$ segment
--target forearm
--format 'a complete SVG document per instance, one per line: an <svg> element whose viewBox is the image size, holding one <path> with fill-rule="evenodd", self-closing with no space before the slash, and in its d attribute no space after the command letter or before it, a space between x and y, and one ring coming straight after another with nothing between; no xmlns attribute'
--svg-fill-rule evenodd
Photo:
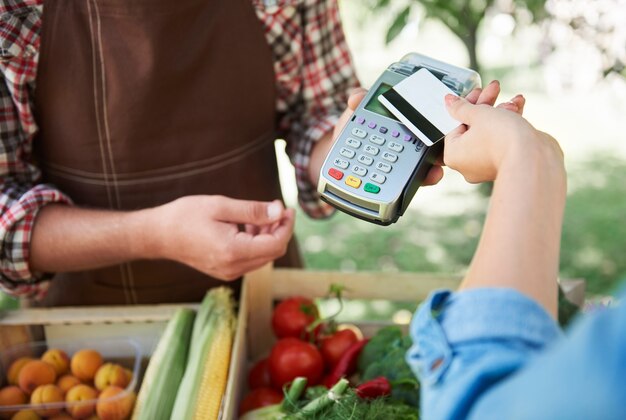
<svg viewBox="0 0 626 420"><path fill-rule="evenodd" d="M325 159L329 152L333 143L332 132L329 131L314 144L310 156L309 173L309 177L313 185L317 185L321 169Z"/></svg>
<svg viewBox="0 0 626 420"><path fill-rule="evenodd" d="M36 219L30 246L30 267L32 271L47 272L61 272L93 269L132 260L157 257L157 248L152 236L155 228L150 222L151 209L128 212L85 209L63 205L48 205L40 210Z"/></svg>
<svg viewBox="0 0 626 420"><path fill-rule="evenodd" d="M557 284L559 251L562 221L566 190L565 174L561 157L553 147L527 147L523 146L503 162L496 179L489 209L482 236L470 268L462 284L461 289L481 287L507 287L514 288L537 301L555 317L557 309Z"/></svg>

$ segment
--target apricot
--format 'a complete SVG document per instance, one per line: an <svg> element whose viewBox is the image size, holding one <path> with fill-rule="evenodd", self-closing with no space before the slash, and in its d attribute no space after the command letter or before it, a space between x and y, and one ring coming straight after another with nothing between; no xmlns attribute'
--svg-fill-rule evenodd
<svg viewBox="0 0 626 420"><path fill-rule="evenodd" d="M31 397L31 404L36 405L43 405L40 407L33 407L36 413L41 416L46 417L52 416L58 414L62 411L62 408L51 408L46 404L55 403L59 403L64 401L64 396L62 391L58 386L51 384L41 385L34 390Z"/></svg>
<svg viewBox="0 0 626 420"><path fill-rule="evenodd" d="M60 376L68 372L69 370L70 359L68 355L63 350L57 349L50 349L42 355L41 360L48 363L53 366L57 375Z"/></svg>
<svg viewBox="0 0 626 420"><path fill-rule="evenodd" d="M53 367L49 364L40 360L33 360L26 363L19 372L18 381L20 387L26 394L30 395L38 386L43 385L51 384L55 383L56 377L56 373Z"/></svg>
<svg viewBox="0 0 626 420"><path fill-rule="evenodd" d="M65 400L68 405L66 409L70 415L76 418L83 419L89 417L94 413L96 401L98 394L94 388L84 384L80 384L71 388L66 395Z"/></svg>
<svg viewBox="0 0 626 420"><path fill-rule="evenodd" d="M98 370L94 379L95 388L101 391L110 386L117 386L125 389L129 382L127 374L121 366L113 363L104 363Z"/></svg>
<svg viewBox="0 0 626 420"><path fill-rule="evenodd" d="M61 377L57 380L57 385L62 391L65 394L73 387L79 384L82 384L80 380L74 376L70 374L66 374Z"/></svg>
<svg viewBox="0 0 626 420"><path fill-rule="evenodd" d="M96 373L103 363L103 359L100 353L95 350L89 349L83 349L75 353L71 360L71 370L72 374L82 381L88 381L93 380Z"/></svg>
<svg viewBox="0 0 626 420"><path fill-rule="evenodd" d="M0 406L4 407L16 405L26 404L28 400L24 392L18 387L13 385L0 389ZM17 410L13 411L0 411L0 418L5 419L9 419L16 414Z"/></svg>
<svg viewBox="0 0 626 420"><path fill-rule="evenodd" d="M96 410L98 417L102 420L125 420L131 415L135 400L135 396L134 392L127 392L122 388L115 386L110 386L101 392L97 403Z"/></svg>
<svg viewBox="0 0 626 420"><path fill-rule="evenodd" d="M30 361L35 360L34 358L28 357L20 357L13 362L10 366L7 372L7 378L10 385L18 385L18 381L19 373L24 365Z"/></svg>
<svg viewBox="0 0 626 420"><path fill-rule="evenodd" d="M131 369L125 368L124 369L124 370L127 375L127 384L130 384L132 381L133 377L133 373Z"/></svg>
<svg viewBox="0 0 626 420"><path fill-rule="evenodd" d="M41 420L41 417L32 410L22 410L18 412L10 419L13 420Z"/></svg>

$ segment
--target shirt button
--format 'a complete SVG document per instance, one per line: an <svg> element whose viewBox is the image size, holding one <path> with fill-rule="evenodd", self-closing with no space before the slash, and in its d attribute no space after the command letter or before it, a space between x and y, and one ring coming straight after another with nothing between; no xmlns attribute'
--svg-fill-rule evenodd
<svg viewBox="0 0 626 420"><path fill-rule="evenodd" d="M443 358L438 358L431 364L430 369L431 372L436 370L438 368L443 364Z"/></svg>

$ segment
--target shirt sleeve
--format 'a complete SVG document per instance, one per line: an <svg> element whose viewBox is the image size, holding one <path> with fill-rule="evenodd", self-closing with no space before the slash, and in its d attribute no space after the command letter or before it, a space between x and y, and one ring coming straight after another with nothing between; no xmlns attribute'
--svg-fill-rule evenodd
<svg viewBox="0 0 626 420"><path fill-rule="evenodd" d="M421 407L424 418L449 419L467 418L478 400L487 392L504 382L550 346L559 341L562 336L560 328L547 312L534 301L511 289L495 289L488 288L469 290L457 293L442 291L433 293L417 311L411 325L413 345L407 354L407 361L420 380L422 389Z"/></svg>
<svg viewBox="0 0 626 420"><path fill-rule="evenodd" d="M0 33L1 40L0 81L0 289L15 296L41 298L49 287L46 281L51 274L33 272L29 266L30 241L37 212L45 205L51 203L70 203L69 198L50 185L36 184L40 178L40 171L31 161L32 139L36 130L36 125L32 116L32 106L30 94L34 86L41 9L24 4L20 6L16 3L11 11L4 11Z"/></svg>
<svg viewBox="0 0 626 420"><path fill-rule="evenodd" d="M300 18L302 23L299 36L301 44L300 82L299 91L293 104L289 104L284 115L279 122L279 129L287 142L287 152L295 168L299 202L301 206L309 216L317 218L327 217L333 212L332 208L320 200L317 191L317 186L311 183L308 173L312 148L317 141L333 129L340 115L346 107L350 90L359 86L340 20L338 5L336 0L305 0L300 7Z"/></svg>

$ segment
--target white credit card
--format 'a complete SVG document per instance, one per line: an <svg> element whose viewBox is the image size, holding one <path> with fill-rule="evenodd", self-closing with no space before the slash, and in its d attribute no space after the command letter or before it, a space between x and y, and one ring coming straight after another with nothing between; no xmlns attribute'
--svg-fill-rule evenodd
<svg viewBox="0 0 626 420"><path fill-rule="evenodd" d="M461 123L450 116L446 108L444 99L447 94L457 95L427 69L421 69L400 82L378 97L379 101L417 136L419 140L430 146L444 138L446 134L458 127Z"/></svg>

